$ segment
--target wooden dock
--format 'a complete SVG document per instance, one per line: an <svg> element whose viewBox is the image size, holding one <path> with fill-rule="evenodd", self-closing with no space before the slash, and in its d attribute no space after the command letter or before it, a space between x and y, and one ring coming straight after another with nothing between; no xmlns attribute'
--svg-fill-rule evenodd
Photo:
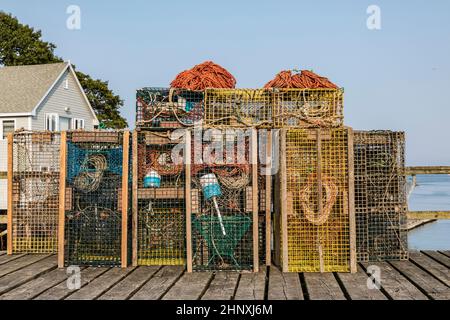
<svg viewBox="0 0 450 320"><path fill-rule="evenodd" d="M237 273L229 272L207 273L187 273L183 267L171 266L158 267L102 268L87 267L81 269L81 288L77 290L68 290L66 269L58 269L56 255L19 255L9 256L0 251L0 300L98 300L273 300L429 300L450 300L450 251L412 252L410 261L367 263L359 264L357 274L339 273L281 273L277 267L264 268L258 273ZM366 269L371 265L379 266L381 274L381 289L369 289L367 285L369 277Z"/></svg>

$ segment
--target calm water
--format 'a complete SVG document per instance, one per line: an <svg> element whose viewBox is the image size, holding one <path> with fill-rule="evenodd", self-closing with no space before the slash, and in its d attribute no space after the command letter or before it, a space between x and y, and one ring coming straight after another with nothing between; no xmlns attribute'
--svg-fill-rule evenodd
<svg viewBox="0 0 450 320"><path fill-rule="evenodd" d="M410 210L415 211L429 210L436 211L443 210L450 211L450 176L446 175L424 175L422 176L417 176L417 181L418 185L412 194L409 199L409 206ZM450 220L439 220L425 225L410 231L408 240L410 249L431 250L450 250Z"/></svg>

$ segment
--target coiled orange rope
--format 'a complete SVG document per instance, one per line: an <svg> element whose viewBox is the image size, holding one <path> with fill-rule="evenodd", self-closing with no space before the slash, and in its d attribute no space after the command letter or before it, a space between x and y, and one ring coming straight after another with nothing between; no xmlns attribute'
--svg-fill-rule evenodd
<svg viewBox="0 0 450 320"><path fill-rule="evenodd" d="M207 61L195 66L191 69L180 72L171 83L171 88L177 88L193 90L203 90L207 88L235 88L236 80L228 71L219 65L214 63L211 61Z"/></svg>
<svg viewBox="0 0 450 320"><path fill-rule="evenodd" d="M318 75L310 71L302 70L301 73L294 73L293 75L291 70L285 70L277 74L274 79L268 82L263 88L294 88L311 89L324 88L337 89L338 87L333 83L326 78Z"/></svg>

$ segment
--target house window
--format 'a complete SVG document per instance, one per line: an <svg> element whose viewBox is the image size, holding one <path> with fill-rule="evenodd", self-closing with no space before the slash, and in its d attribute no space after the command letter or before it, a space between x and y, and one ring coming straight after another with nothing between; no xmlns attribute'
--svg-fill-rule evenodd
<svg viewBox="0 0 450 320"><path fill-rule="evenodd" d="M85 129L85 123L84 119L75 118L73 119L72 120L72 129L76 130Z"/></svg>
<svg viewBox="0 0 450 320"><path fill-rule="evenodd" d="M46 119L45 117L46 124L45 122L45 127L47 131L58 131L59 129L59 118L58 114L54 114L52 113L50 114L46 114Z"/></svg>
<svg viewBox="0 0 450 320"><path fill-rule="evenodd" d="M1 123L1 139L6 139L8 134L11 133L13 133L15 130L15 120L2 120Z"/></svg>

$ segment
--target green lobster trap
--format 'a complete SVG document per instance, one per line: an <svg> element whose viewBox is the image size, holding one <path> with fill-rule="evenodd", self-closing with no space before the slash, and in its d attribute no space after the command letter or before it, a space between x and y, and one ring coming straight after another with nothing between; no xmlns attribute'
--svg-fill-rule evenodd
<svg viewBox="0 0 450 320"><path fill-rule="evenodd" d="M136 127L145 129L158 128L166 128L166 130L171 128L190 127L202 120L204 112L204 92L173 88L159 88L151 87L137 90L136 99Z"/></svg>
<svg viewBox="0 0 450 320"><path fill-rule="evenodd" d="M408 260L407 229L407 205L405 167L405 136L403 132L381 131L355 131L354 140L355 183L356 240L358 261Z"/></svg>
<svg viewBox="0 0 450 320"><path fill-rule="evenodd" d="M275 262L281 266L284 272L356 272L356 255L354 246L355 226L353 206L353 153L352 130L348 128L340 129L296 129L282 130L280 149L280 169L276 179L274 235Z"/></svg>
<svg viewBox="0 0 450 320"><path fill-rule="evenodd" d="M343 127L343 99L344 93L343 89L271 89L271 96L273 120L273 128L303 128L326 127Z"/></svg>
<svg viewBox="0 0 450 320"><path fill-rule="evenodd" d="M258 246L258 192L257 143L256 130L248 129L235 129L223 130L211 129L203 131L194 129L187 144L187 154L191 154L191 158L186 165L186 172L190 172L187 180L191 189L186 192L191 195L187 205L188 271L241 270L249 270L258 271L259 267Z"/></svg>
<svg viewBox="0 0 450 320"><path fill-rule="evenodd" d="M129 188L129 161L130 143L129 132L101 131L86 132L82 131L62 132L62 158L65 163L65 169L61 176L65 187L64 206L59 218L64 218L64 223L60 223L60 233L64 235L64 243L60 244L59 257L59 265L118 266L126 267L127 263L128 250L127 245L128 240Z"/></svg>
<svg viewBox="0 0 450 320"><path fill-rule="evenodd" d="M133 201L133 218L135 222L133 250L133 265L184 265L186 261L186 244L185 171L183 157L184 143L183 136L176 136L176 132L170 131L142 131L133 133L133 148L137 157L134 161L133 166L137 175L133 177L133 182L135 193Z"/></svg>
<svg viewBox="0 0 450 320"><path fill-rule="evenodd" d="M10 221L12 222L8 236L9 253L56 253L58 248L59 179L60 175L60 164L59 160L60 148L60 133L42 132L18 132L10 136L10 152L12 172L10 186L11 200Z"/></svg>

